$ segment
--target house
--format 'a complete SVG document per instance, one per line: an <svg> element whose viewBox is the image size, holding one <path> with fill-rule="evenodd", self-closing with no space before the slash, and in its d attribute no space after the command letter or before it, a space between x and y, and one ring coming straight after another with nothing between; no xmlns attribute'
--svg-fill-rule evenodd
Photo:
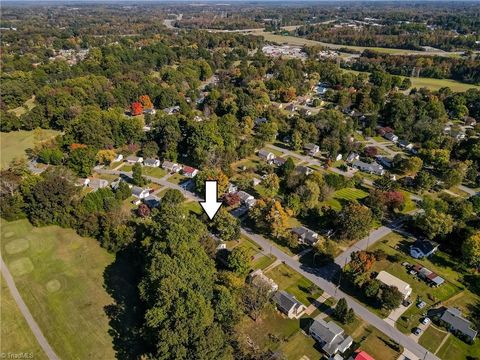
<svg viewBox="0 0 480 360"><path fill-rule="evenodd" d="M392 133L393 131L393 129L389 127L381 127L377 129L377 131L380 136L384 136L388 133Z"/></svg>
<svg viewBox="0 0 480 360"><path fill-rule="evenodd" d="M332 321L327 322L322 319L314 320L309 329L310 335L318 342L321 347L322 351L330 357L335 356L338 352L343 353L353 344L353 340L350 336L344 337L344 330L334 322Z"/></svg>
<svg viewBox="0 0 480 360"><path fill-rule="evenodd" d="M468 320L464 318L459 310L455 308L447 308L440 318L440 320L446 324L450 331L454 331L460 333L471 341L473 341L476 337L478 332L472 328L472 323Z"/></svg>
<svg viewBox="0 0 480 360"><path fill-rule="evenodd" d="M151 127L149 126L143 126L142 130L145 132L147 132L151 131Z"/></svg>
<svg viewBox="0 0 480 360"><path fill-rule="evenodd" d="M400 148L408 150L412 150L414 146L413 144L405 140L400 140L399 139L398 144L400 147Z"/></svg>
<svg viewBox="0 0 480 360"><path fill-rule="evenodd" d="M353 152L351 153L347 156L346 161L348 163L352 163L354 161L358 161L360 157L359 153Z"/></svg>
<svg viewBox="0 0 480 360"><path fill-rule="evenodd" d="M277 157L273 159L273 164L275 164L277 166L282 166L286 163L287 159L285 158Z"/></svg>
<svg viewBox="0 0 480 360"><path fill-rule="evenodd" d="M203 120L203 118L201 116L195 115L193 119L193 121L198 122L202 122Z"/></svg>
<svg viewBox="0 0 480 360"><path fill-rule="evenodd" d="M384 135L384 138L393 142L397 142L398 140L398 135L397 137L394 133L390 132L389 132Z"/></svg>
<svg viewBox="0 0 480 360"><path fill-rule="evenodd" d="M151 208L155 208L159 206L160 204L160 198L154 195L148 195L143 199L144 203L150 207Z"/></svg>
<svg viewBox="0 0 480 360"><path fill-rule="evenodd" d="M172 173L177 173L181 170L181 166L179 164L168 161L164 161L162 164L162 168Z"/></svg>
<svg viewBox="0 0 480 360"><path fill-rule="evenodd" d="M441 285L444 283L444 279L428 269L420 265L416 265L411 269L418 274L416 275L430 285L436 287Z"/></svg>
<svg viewBox="0 0 480 360"><path fill-rule="evenodd" d="M140 199L145 199L150 193L150 189L147 189L136 186L133 186L131 190L133 196Z"/></svg>
<svg viewBox="0 0 480 360"><path fill-rule="evenodd" d="M297 106L295 104L292 103L288 104L285 108L285 110L292 112L298 111L297 110Z"/></svg>
<svg viewBox="0 0 480 360"><path fill-rule="evenodd" d="M429 240L423 239L417 239L410 247L410 255L414 258L419 259L425 257L427 257L431 255L437 251L439 244Z"/></svg>
<svg viewBox="0 0 480 360"><path fill-rule="evenodd" d="M227 189L227 193L232 194L232 193L236 193L238 191L238 187L235 185L229 182L228 185Z"/></svg>
<svg viewBox="0 0 480 360"><path fill-rule="evenodd" d="M240 198L241 203L244 205L248 206L249 208L255 205L256 201L254 197L244 191L240 191L237 193Z"/></svg>
<svg viewBox="0 0 480 360"><path fill-rule="evenodd" d="M258 156L262 159L268 162L270 162L274 160L275 159L275 155L271 152L265 149L262 149L258 151Z"/></svg>
<svg viewBox="0 0 480 360"><path fill-rule="evenodd" d="M131 155L133 156L129 156L126 158L126 162L130 164L142 163L143 161L143 157L139 157L135 156Z"/></svg>
<svg viewBox="0 0 480 360"><path fill-rule="evenodd" d="M108 182L108 181L104 179L90 178L88 184L86 185L94 191L98 190L99 189L107 187L109 183Z"/></svg>
<svg viewBox="0 0 480 360"><path fill-rule="evenodd" d="M156 110L152 108L148 109L144 109L143 114L147 115L151 115L152 116L156 114Z"/></svg>
<svg viewBox="0 0 480 360"><path fill-rule="evenodd" d="M252 183L254 187L259 185L262 181L261 179L255 177L252 179Z"/></svg>
<svg viewBox="0 0 480 360"><path fill-rule="evenodd" d="M358 351L350 358L353 360L375 360L373 357L364 351Z"/></svg>
<svg viewBox="0 0 480 360"><path fill-rule="evenodd" d="M254 124L255 126L259 126L260 125L268 122L267 118L263 117L261 118L257 118L254 120Z"/></svg>
<svg viewBox="0 0 480 360"><path fill-rule="evenodd" d="M124 181L124 180L120 177L116 179L110 183L110 185L113 190L117 190L119 187L120 183Z"/></svg>
<svg viewBox="0 0 480 360"><path fill-rule="evenodd" d="M385 174L385 171L381 165L374 163L366 163L359 160L352 162L353 167L365 172L382 176Z"/></svg>
<svg viewBox="0 0 480 360"><path fill-rule="evenodd" d="M124 157L123 156L122 154L117 154L117 155L112 162L118 162L122 161Z"/></svg>
<svg viewBox="0 0 480 360"><path fill-rule="evenodd" d="M255 286L259 287L260 286L267 286L270 288L270 292L273 292L278 291L278 285L271 279L265 275L261 269L258 269L250 273L248 277L248 281Z"/></svg>
<svg viewBox="0 0 480 360"><path fill-rule="evenodd" d="M320 84L315 87L315 91L317 95L322 96L326 94L324 93L326 93L328 89Z"/></svg>
<svg viewBox="0 0 480 360"><path fill-rule="evenodd" d="M307 176L313 173L314 172L311 168L304 166L300 165L302 166L297 166L296 169L297 172L303 174Z"/></svg>
<svg viewBox="0 0 480 360"><path fill-rule="evenodd" d="M454 139L458 141L463 140L466 138L466 133L462 130L452 130L450 134Z"/></svg>
<svg viewBox="0 0 480 360"><path fill-rule="evenodd" d="M306 306L299 301L292 295L284 291L277 291L273 297L273 300L276 305L278 310L285 314L289 319L297 318L301 317L306 309Z"/></svg>
<svg viewBox="0 0 480 360"><path fill-rule="evenodd" d="M304 145L304 150L309 154L307 155L313 156L319 152L320 150L319 146L315 144L311 143L309 143Z"/></svg>
<svg viewBox="0 0 480 360"><path fill-rule="evenodd" d="M130 202L134 205L138 205L137 206L141 204L141 200L139 198L135 198Z"/></svg>
<svg viewBox="0 0 480 360"><path fill-rule="evenodd" d="M84 187L88 186L88 185L90 181L90 179L86 178L80 178L76 180L75 185L76 186L80 187Z"/></svg>
<svg viewBox="0 0 480 360"><path fill-rule="evenodd" d="M342 154L338 154L335 159L337 161L338 161L342 160L343 156Z"/></svg>
<svg viewBox="0 0 480 360"><path fill-rule="evenodd" d="M384 156L378 155L376 158L377 162L384 167L389 168L391 168L393 165L393 160Z"/></svg>
<svg viewBox="0 0 480 360"><path fill-rule="evenodd" d="M378 280L387 286L395 286L402 294L404 299L408 298L410 295L412 291L412 289L409 284L402 280L394 276L387 272L382 270L383 271L380 271L376 278Z"/></svg>
<svg viewBox="0 0 480 360"><path fill-rule="evenodd" d="M198 174L199 170L195 168L188 166L184 166L182 170L182 174L187 177L192 178L193 178Z"/></svg>
<svg viewBox="0 0 480 360"><path fill-rule="evenodd" d="M160 165L160 160L156 159L151 159L150 157L149 159L145 159L143 163L145 165L143 166L152 167L159 167Z"/></svg>
<svg viewBox="0 0 480 360"><path fill-rule="evenodd" d="M299 240L299 242L308 245L312 245L312 246L318 242L318 234L315 232L303 226L299 227L296 227L292 229L293 233L298 236Z"/></svg>
<svg viewBox="0 0 480 360"><path fill-rule="evenodd" d="M177 113L180 112L180 106L171 106L173 107L169 107L162 110L168 115L172 115Z"/></svg>

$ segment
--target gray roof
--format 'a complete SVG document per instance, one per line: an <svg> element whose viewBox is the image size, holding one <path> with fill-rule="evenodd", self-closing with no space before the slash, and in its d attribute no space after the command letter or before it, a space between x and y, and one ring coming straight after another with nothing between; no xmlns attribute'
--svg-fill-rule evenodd
<svg viewBox="0 0 480 360"><path fill-rule="evenodd" d="M423 254L427 254L433 251L434 250L438 247L438 243L428 240L424 239L424 240L417 239L414 244L411 245L411 249L416 249L420 250Z"/></svg>
<svg viewBox="0 0 480 360"><path fill-rule="evenodd" d="M332 342L337 336L342 335L344 331L342 328L332 321L327 323L322 319L315 320L310 327L309 331L314 334L325 342L328 343Z"/></svg>
<svg viewBox="0 0 480 360"><path fill-rule="evenodd" d="M159 160L155 159L149 158L147 159L145 159L144 162L145 165L153 165Z"/></svg>
<svg viewBox="0 0 480 360"><path fill-rule="evenodd" d="M380 173L383 171L383 167L381 165L374 163L366 163L358 160L352 163L353 166L358 168L364 171L366 171L374 173Z"/></svg>
<svg viewBox="0 0 480 360"><path fill-rule="evenodd" d="M140 158L136 156L135 156L131 155L133 156L128 156L127 159L127 161L135 161L135 162L139 161Z"/></svg>
<svg viewBox="0 0 480 360"><path fill-rule="evenodd" d="M288 313L290 310L296 307L303 305L302 303L297 300L294 296L284 291L277 291L273 297L274 302L278 305L277 306L283 310Z"/></svg>
<svg viewBox="0 0 480 360"><path fill-rule="evenodd" d="M160 198L154 195L148 195L148 196L144 198L144 201L149 207L154 208L159 206L160 204Z"/></svg>
<svg viewBox="0 0 480 360"><path fill-rule="evenodd" d="M246 201L252 198L253 198L253 196L244 191L240 191L237 193L241 200L242 201Z"/></svg>
<svg viewBox="0 0 480 360"><path fill-rule="evenodd" d="M143 191L148 190L137 186L133 186L131 190L132 194L133 195L138 197Z"/></svg>
<svg viewBox="0 0 480 360"><path fill-rule="evenodd" d="M450 324L451 328L455 330L459 331L465 335L473 339L476 337L477 333L471 326L471 322L464 318L459 310L455 308L447 308L440 319L449 324Z"/></svg>
<svg viewBox="0 0 480 360"><path fill-rule="evenodd" d="M262 149L258 151L258 156L267 158L270 154L274 155L273 154L271 151L264 149Z"/></svg>
<svg viewBox="0 0 480 360"><path fill-rule="evenodd" d="M303 226L299 227L292 228L292 232L300 237L301 239L310 243L316 243L318 240L318 234L315 232Z"/></svg>
<svg viewBox="0 0 480 360"><path fill-rule="evenodd" d="M92 178L88 184L88 187L95 189L103 188L108 186L108 181L104 179L100 179Z"/></svg>
<svg viewBox="0 0 480 360"><path fill-rule="evenodd" d="M315 144L311 143L306 144L304 145L304 149L311 150L316 149L314 148L319 148L319 146Z"/></svg>

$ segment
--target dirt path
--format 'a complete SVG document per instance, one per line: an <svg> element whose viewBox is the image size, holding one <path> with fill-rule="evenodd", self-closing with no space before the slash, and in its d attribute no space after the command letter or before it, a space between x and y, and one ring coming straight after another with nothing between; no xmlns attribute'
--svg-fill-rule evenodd
<svg viewBox="0 0 480 360"><path fill-rule="evenodd" d="M32 332L43 350L50 360L59 360L59 358L54 351L47 341L38 325L33 318L33 317L28 308L17 289L12 276L2 258L0 258L1 262L0 264L1 268L1 272L6 282L11 294L13 298L17 304L21 312L28 324Z"/></svg>

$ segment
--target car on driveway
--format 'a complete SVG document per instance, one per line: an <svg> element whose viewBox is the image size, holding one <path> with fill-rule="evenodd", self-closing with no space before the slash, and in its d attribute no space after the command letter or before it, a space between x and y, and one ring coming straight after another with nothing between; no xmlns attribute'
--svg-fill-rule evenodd
<svg viewBox="0 0 480 360"><path fill-rule="evenodd" d="M421 334L422 330L420 328L416 327L413 331L414 334L418 336L419 335Z"/></svg>
<svg viewBox="0 0 480 360"><path fill-rule="evenodd" d="M421 301L417 303L417 307L420 309L424 308L426 305L427 304L423 301Z"/></svg>
<svg viewBox="0 0 480 360"><path fill-rule="evenodd" d="M427 325L431 322L430 318L426 317L424 317L421 321L421 322L423 325Z"/></svg>

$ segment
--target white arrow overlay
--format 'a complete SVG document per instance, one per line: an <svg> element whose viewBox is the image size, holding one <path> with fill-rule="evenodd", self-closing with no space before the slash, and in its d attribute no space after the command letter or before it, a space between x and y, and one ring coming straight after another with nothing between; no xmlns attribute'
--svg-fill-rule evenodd
<svg viewBox="0 0 480 360"><path fill-rule="evenodd" d="M208 216L211 221L223 203L218 202L217 193L217 180L207 180L205 183L205 201L200 203L205 212Z"/></svg>

